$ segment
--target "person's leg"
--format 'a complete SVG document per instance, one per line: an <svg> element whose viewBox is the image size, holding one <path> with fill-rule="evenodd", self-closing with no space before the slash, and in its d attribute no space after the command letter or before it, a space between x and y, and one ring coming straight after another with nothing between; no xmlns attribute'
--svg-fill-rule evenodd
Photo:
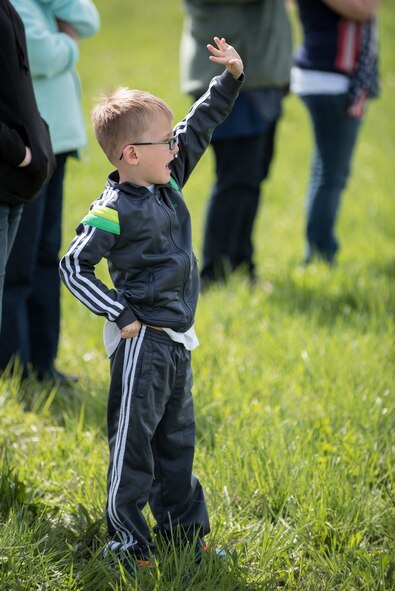
<svg viewBox="0 0 395 591"><path fill-rule="evenodd" d="M193 467L195 444L195 423L192 393L192 375L190 353L181 345L170 345L174 350L173 356L175 372L172 377L172 391L167 403L164 415L155 433L152 443L152 447L155 460L155 476L150 497L150 506L157 522L156 531L167 540L182 543L187 541L196 542L210 532L209 519L202 486L192 471Z"/></svg>
<svg viewBox="0 0 395 591"><path fill-rule="evenodd" d="M339 246L335 234L335 225L340 205L341 195L346 185L350 171L352 158L360 126L361 120L347 116L346 108L346 95L309 95L302 98L308 109L312 122L315 142L310 181L306 207L306 228L307 244L306 261L317 255L329 262L333 262Z"/></svg>
<svg viewBox="0 0 395 591"><path fill-rule="evenodd" d="M33 280L44 208L45 196L45 188L36 199L31 203L24 205L22 214L12 249L11 249L7 263L4 285L2 323L0 338L0 371L5 369L18 356L22 367L22 377L28 377L28 364L30 357L29 345L27 301L30 293Z"/></svg>
<svg viewBox="0 0 395 591"><path fill-rule="evenodd" d="M204 234L202 278L203 284L212 280L223 280L228 272L242 265L254 270L252 236L253 226L258 208L261 182L267 176L273 153L274 124L266 132L256 136L212 141L216 162L216 179L207 208Z"/></svg>
<svg viewBox="0 0 395 591"><path fill-rule="evenodd" d="M240 188L236 186L237 180L236 167L241 165L237 157L239 146L238 141L232 138L211 142L215 155L216 179L207 207L205 220L203 250L203 265L201 271L202 283L214 280L223 280L230 269L229 249L237 227L238 200L240 196Z"/></svg>
<svg viewBox="0 0 395 591"><path fill-rule="evenodd" d="M252 280L255 276L254 250L252 237L253 235L253 229L259 205L261 183L265 180L268 176L274 153L274 144L277 121L268 125L264 133L252 139L252 147L255 157L250 159L248 173L251 180L251 191L245 194L250 197L250 202L247 201L245 208L240 213L240 217L238 221L238 233L231 245L230 256L232 271L241 265L246 265Z"/></svg>
<svg viewBox="0 0 395 591"><path fill-rule="evenodd" d="M182 345L176 344L163 332L143 327L137 337L131 340L122 341L111 359L111 382L108 405L108 437L110 453L107 487L108 491L107 510L107 521L110 538L108 549L118 554L145 559L155 548L148 525L142 511L149 500L160 529L170 531L169 512L175 525L179 525L187 531L196 526L204 532L208 530L208 521L202 490L196 478L192 476L194 437L193 407L190 398L191 377L189 373L186 352ZM178 418L171 416L176 410ZM182 385L186 379L187 389Z"/></svg>
<svg viewBox="0 0 395 591"><path fill-rule="evenodd" d="M1 327L1 316L2 306L3 292L5 272L6 264L6 260L8 257L8 233L9 223L8 219L9 213L9 206L4 204L0 204L0 329Z"/></svg>
<svg viewBox="0 0 395 591"><path fill-rule="evenodd" d="M4 283L6 264L15 239L16 234L22 213L23 207L22 205L12 205L0 204L0 329L1 331L2 313L2 306Z"/></svg>
<svg viewBox="0 0 395 591"><path fill-rule="evenodd" d="M149 499L154 476L154 460L151 443L158 425L163 415L168 394L168 384L171 367L167 370L168 358L168 348L165 344L171 339L164 333L160 335L165 341L157 343L150 338L149 332L158 332L143 326L138 336L133 339L122 340L111 359L111 383L109 393L107 414L108 438L110 457L107 480L107 522L110 539L107 549L126 559L130 558L143 559L148 557L155 549L147 522L142 512Z"/></svg>
<svg viewBox="0 0 395 591"><path fill-rule="evenodd" d="M61 245L63 192L65 170L67 154L58 154L56 158L56 168L46 189L41 235L39 240L36 264L32 282L32 286L28 301L28 306L30 357L32 368L39 377L54 377L54 363L58 349L60 326L60 288L59 265L59 253Z"/></svg>

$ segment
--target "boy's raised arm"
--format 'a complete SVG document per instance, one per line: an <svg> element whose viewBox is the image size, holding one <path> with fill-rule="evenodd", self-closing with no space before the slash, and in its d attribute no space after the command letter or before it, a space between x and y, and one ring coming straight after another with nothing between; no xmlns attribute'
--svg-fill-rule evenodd
<svg viewBox="0 0 395 591"><path fill-rule="evenodd" d="M242 60L240 56L234 48L226 42L225 38L214 37L217 48L210 44L207 45L208 50L213 54L208 58L212 61L224 65L229 72L233 75L235 79L238 79L243 72L244 68Z"/></svg>

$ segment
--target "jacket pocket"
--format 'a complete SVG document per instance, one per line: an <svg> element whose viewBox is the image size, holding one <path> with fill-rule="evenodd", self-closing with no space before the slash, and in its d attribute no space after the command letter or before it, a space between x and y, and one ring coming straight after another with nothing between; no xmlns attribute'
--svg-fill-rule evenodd
<svg viewBox="0 0 395 591"><path fill-rule="evenodd" d="M151 343L146 340L140 352L136 370L136 381L133 387L136 387L135 396L138 399L147 398L152 378L152 350Z"/></svg>
<svg viewBox="0 0 395 591"><path fill-rule="evenodd" d="M148 277L147 288L147 295L146 302L148 305L152 305L154 303L155 299L155 277L153 272L149 271Z"/></svg>

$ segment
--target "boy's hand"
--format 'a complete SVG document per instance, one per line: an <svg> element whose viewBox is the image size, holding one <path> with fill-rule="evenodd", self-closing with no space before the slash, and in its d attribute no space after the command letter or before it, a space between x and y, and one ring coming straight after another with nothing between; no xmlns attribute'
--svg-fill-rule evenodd
<svg viewBox="0 0 395 591"><path fill-rule="evenodd" d="M208 58L212 61L224 65L229 72L237 79L238 79L243 72L243 63L238 53L231 45L227 44L225 38L219 39L218 37L214 37L217 48L210 44L207 45L208 50L213 54Z"/></svg>
<svg viewBox="0 0 395 591"><path fill-rule="evenodd" d="M141 324L139 320L137 320L132 323L128 325L127 325L120 330L120 334L122 339L128 339L133 338L137 336L141 328Z"/></svg>

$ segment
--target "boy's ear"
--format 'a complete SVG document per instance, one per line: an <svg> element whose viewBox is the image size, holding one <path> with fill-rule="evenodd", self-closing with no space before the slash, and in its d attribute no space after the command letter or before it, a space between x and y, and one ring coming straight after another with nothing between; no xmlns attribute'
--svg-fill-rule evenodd
<svg viewBox="0 0 395 591"><path fill-rule="evenodd" d="M127 146L126 146L123 152L123 157L124 161L128 163L129 165L133 165L138 164L139 160L139 158L135 149L133 145L129 145Z"/></svg>

